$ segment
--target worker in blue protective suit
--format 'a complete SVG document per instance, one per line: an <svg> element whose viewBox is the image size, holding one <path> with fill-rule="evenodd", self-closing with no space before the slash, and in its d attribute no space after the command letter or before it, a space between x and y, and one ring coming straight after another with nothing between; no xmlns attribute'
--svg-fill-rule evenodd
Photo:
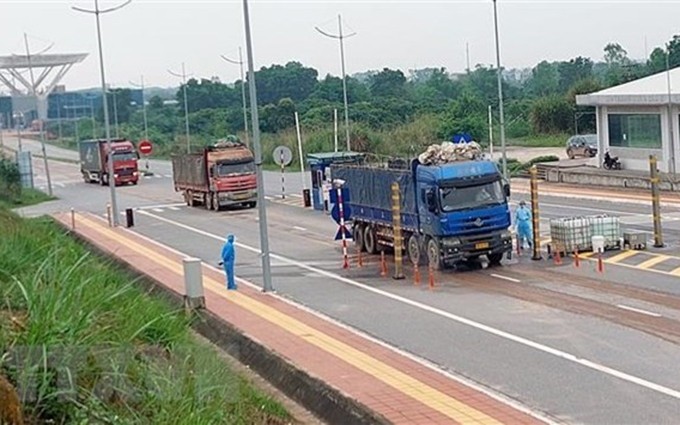
<svg viewBox="0 0 680 425"><path fill-rule="evenodd" d="M226 275L227 283L227 290L236 290L237 288L235 283L234 272L235 255L234 238L234 234L229 234L225 243L222 249L221 255L222 259L222 264Z"/></svg>
<svg viewBox="0 0 680 425"><path fill-rule="evenodd" d="M533 239L532 232L532 214L529 208L526 207L525 201L520 201L519 206L516 211L515 218L515 224L518 236L518 243L523 250L524 246L524 242L525 238L528 243L529 248L532 248L532 243Z"/></svg>

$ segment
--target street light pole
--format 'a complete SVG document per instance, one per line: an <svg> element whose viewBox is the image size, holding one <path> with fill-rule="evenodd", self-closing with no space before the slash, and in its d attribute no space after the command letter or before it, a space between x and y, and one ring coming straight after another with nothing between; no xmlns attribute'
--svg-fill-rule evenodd
<svg viewBox="0 0 680 425"><path fill-rule="evenodd" d="M53 195L51 180L46 152L44 132L44 121L41 116L37 92L36 92L34 76L33 70L31 64L31 58L27 35L28 34L24 33L24 38L31 81L31 91L36 100L36 108L38 111L38 117L40 128L41 151L42 151L49 196Z"/></svg>
<svg viewBox="0 0 680 425"><path fill-rule="evenodd" d="M114 123L116 136L117 140L119 137L119 131L118 114L117 107L116 90L112 88L111 90L113 103Z"/></svg>
<svg viewBox="0 0 680 425"><path fill-rule="evenodd" d="M331 38L338 39L340 46L341 66L342 74L343 92L346 138L346 147L347 151L351 151L350 144L350 132L348 110L348 101L345 70L344 47L344 39L357 34L355 33L344 35L342 29L342 22L341 15L338 15L338 26L339 32L337 36L323 31L318 27L314 28L323 35Z"/></svg>
<svg viewBox="0 0 680 425"><path fill-rule="evenodd" d="M175 73L169 70L168 71L170 74L182 78L183 94L184 99L185 119L185 128L187 143L187 153L190 153L190 137L189 130L188 109L188 105L186 87L186 79L187 75L185 71L185 65L183 61L182 66L182 74Z"/></svg>
<svg viewBox="0 0 680 425"><path fill-rule="evenodd" d="M271 269L267 227L267 220L264 195L264 186L262 168L262 150L260 142L259 120L257 102L252 46L248 8L248 4L247 0L243 0L243 8L245 27L246 43L248 66L248 74L250 101L252 121L253 142L256 170L260 239L260 247L262 259L263 281L263 292L273 291L271 277Z"/></svg>
<svg viewBox="0 0 680 425"><path fill-rule="evenodd" d="M495 39L496 51L497 73L497 80L499 100L500 133L502 156L502 169L504 178L507 180L508 176L507 171L506 142L505 137L505 125L503 103L502 78L499 38L497 12L497 1L493 0L494 14Z"/></svg>
<svg viewBox="0 0 680 425"><path fill-rule="evenodd" d="M223 55L220 56L226 61L231 63L240 65L241 87L243 108L244 128L246 145L250 146L248 130L247 110L245 90L245 86L244 71L243 67L244 63L242 57L242 50L239 46L239 60L237 61L230 59Z"/></svg>
<svg viewBox="0 0 680 425"><path fill-rule="evenodd" d="M96 18L96 23L100 66L101 86L103 101L105 127L108 156L108 183L110 190L112 214L113 218L113 226L119 226L119 211L117 205L113 164L113 152L111 146L111 139L107 98L103 51L101 33L100 14L107 13L120 9L128 4L133 0L128 0L120 5L108 9L100 10L98 4L98 0L94 0L95 6L94 10L83 9L76 7L72 7L74 10L86 13L94 14Z"/></svg>

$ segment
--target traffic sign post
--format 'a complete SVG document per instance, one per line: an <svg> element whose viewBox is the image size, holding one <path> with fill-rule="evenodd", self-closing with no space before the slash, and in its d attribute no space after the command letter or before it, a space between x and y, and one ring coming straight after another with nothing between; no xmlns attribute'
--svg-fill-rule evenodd
<svg viewBox="0 0 680 425"><path fill-rule="evenodd" d="M152 153L153 149L152 143L148 140L144 139L139 142L138 148L139 152L145 156L145 167L146 169L145 174L149 175L149 167L148 156Z"/></svg>
<svg viewBox="0 0 680 425"><path fill-rule="evenodd" d="M289 165L292 161L292 152L287 146L280 145L274 149L273 156L274 162L281 167L282 198L285 199L285 178L284 176L285 166Z"/></svg>

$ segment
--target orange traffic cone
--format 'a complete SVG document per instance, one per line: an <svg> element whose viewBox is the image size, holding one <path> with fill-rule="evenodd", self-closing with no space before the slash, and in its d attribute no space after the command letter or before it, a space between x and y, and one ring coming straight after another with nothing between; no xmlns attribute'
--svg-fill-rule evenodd
<svg viewBox="0 0 680 425"><path fill-rule="evenodd" d="M417 263L414 263L414 283L416 286L420 285L421 275L420 277L419 267Z"/></svg>
<svg viewBox="0 0 680 425"><path fill-rule="evenodd" d="M384 277L387 275L387 268L385 259L385 255L384 251L381 251L381 271L380 275Z"/></svg>

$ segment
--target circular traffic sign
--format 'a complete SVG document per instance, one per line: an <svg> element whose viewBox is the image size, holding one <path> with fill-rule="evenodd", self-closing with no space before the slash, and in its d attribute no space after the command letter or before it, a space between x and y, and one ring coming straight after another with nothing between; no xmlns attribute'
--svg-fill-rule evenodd
<svg viewBox="0 0 680 425"><path fill-rule="evenodd" d="M292 156L293 158L292 151L288 147L281 145L274 149L273 154L273 159L276 164L285 166L289 165L292 161Z"/></svg>
<svg viewBox="0 0 680 425"><path fill-rule="evenodd" d="M138 148L141 154L147 155L151 154L152 150L152 145L150 141L145 139L145 140L140 141Z"/></svg>

